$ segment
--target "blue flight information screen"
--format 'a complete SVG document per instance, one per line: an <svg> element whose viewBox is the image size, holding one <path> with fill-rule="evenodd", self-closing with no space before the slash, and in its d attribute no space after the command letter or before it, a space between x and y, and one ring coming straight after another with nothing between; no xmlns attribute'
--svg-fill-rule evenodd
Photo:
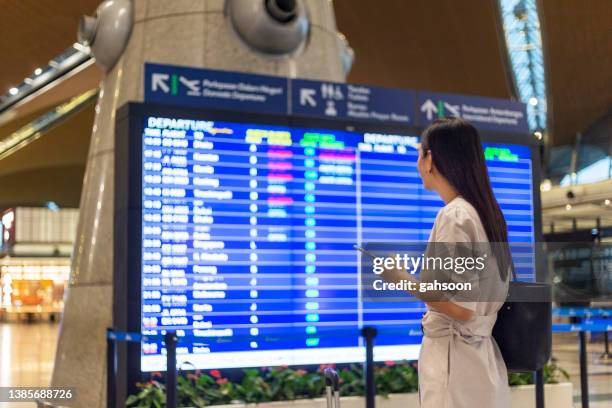
<svg viewBox="0 0 612 408"><path fill-rule="evenodd" d="M178 365L186 364L195 369L356 362L364 359L364 348L357 330L368 325L379 327L375 350L375 360L417 359L421 340L418 328L425 307L418 301L387 304L361 301L359 256L352 246L364 242L414 242L427 240L437 213L443 204L435 193L424 190L416 168L418 136L361 132L150 116L145 118L142 137L142 274L141 321L143 334L159 335L170 329L191 340L178 342L177 355ZM525 145L485 144L485 154L494 191L506 218L511 242L534 242L534 220L531 149ZM141 350L141 371L165 370L165 352L162 342L144 341ZM516 263L519 279L534 279L535 269L532 257Z"/></svg>

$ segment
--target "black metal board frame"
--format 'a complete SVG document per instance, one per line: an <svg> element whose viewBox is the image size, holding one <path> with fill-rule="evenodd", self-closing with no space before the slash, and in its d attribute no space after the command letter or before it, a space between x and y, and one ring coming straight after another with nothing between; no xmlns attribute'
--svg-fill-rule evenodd
<svg viewBox="0 0 612 408"><path fill-rule="evenodd" d="M142 187L142 136L145 116L173 117L187 119L222 121L294 127L399 134L418 137L422 130L416 127L369 122L283 116L277 115L214 110L130 102L119 108L116 115L115 142L115 194L114 199L113 326L116 331L141 332L141 297ZM143 379L140 369L140 343L118 343L117 348L117 404L122 407L127 396L135 392L135 383ZM491 143L505 143L530 146L532 154L533 174L534 223L536 242L541 242L540 177L539 143L527 134L516 134L481 132L481 141ZM537 259L536 275L539 282L544 280L543 259Z"/></svg>

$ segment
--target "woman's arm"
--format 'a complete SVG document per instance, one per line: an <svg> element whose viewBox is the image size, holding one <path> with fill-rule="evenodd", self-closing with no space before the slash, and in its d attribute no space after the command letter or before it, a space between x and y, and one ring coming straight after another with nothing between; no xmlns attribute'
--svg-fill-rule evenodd
<svg viewBox="0 0 612 408"><path fill-rule="evenodd" d="M474 312L455 303L447 300L448 301L444 301L426 302L428 305L437 311L442 313L456 320L463 321L468 321L474 316Z"/></svg>
<svg viewBox="0 0 612 408"><path fill-rule="evenodd" d="M449 300L444 300L447 296L444 292L436 291L429 291L421 292L417 290L407 290L406 292L414 296L423 301L433 309L446 315L456 320L463 321L469 320L474 316L474 312L455 303ZM403 270L395 268L393 269L384 269L382 276L386 282L398 283L404 281L413 282L415 289L419 287L420 282L417 278Z"/></svg>

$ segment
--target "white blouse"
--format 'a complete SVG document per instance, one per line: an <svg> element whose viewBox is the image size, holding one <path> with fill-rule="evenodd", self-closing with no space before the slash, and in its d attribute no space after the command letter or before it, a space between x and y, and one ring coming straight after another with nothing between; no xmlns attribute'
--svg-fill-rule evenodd
<svg viewBox="0 0 612 408"><path fill-rule="evenodd" d="M509 391L506 367L498 347L491 335L497 316L497 312L504 302L492 302L484 299L504 299L508 289L508 280L492 279L486 288L479 288L483 300L471 299L467 301L456 301L451 296L451 301L474 312L473 318L465 322L455 320L433 309L428 310L422 321L424 334L418 365L420 402L422 408L509 408ZM429 242L489 242L479 216L474 207L461 197L457 197L440 210L436 218ZM498 273L496 263L492 258L487 267L487 273Z"/></svg>

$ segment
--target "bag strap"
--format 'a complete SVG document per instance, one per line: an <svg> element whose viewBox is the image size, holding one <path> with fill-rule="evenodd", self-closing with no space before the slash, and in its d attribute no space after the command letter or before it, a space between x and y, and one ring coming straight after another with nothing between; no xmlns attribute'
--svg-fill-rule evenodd
<svg viewBox="0 0 612 408"><path fill-rule="evenodd" d="M512 255L510 250L509 243L505 243L508 245L508 252L510 257L510 261L509 268L511 269L512 277L512 281L517 281L517 278L514 263L512 259Z"/></svg>

